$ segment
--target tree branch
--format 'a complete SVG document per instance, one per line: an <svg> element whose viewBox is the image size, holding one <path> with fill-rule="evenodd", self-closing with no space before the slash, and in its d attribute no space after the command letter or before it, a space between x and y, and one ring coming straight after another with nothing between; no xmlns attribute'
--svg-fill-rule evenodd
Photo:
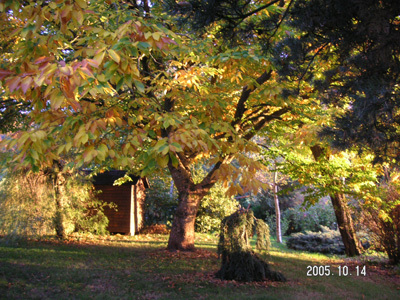
<svg viewBox="0 0 400 300"><path fill-rule="evenodd" d="M257 87L250 88L246 85L247 86L244 86L238 103L236 107L236 111L235 113L234 120L231 125L233 126L239 123L247 109L246 110L246 105L245 105L251 94ZM264 72L261 76L260 76L256 79L257 85L261 85L271 78L272 72L272 70Z"/></svg>
<svg viewBox="0 0 400 300"><path fill-rule="evenodd" d="M281 116L287 112L291 110L290 109L289 107L285 107L278 110L271 114L266 116L262 116L261 118L253 127L244 137L244 139L249 140L255 136L259 130L261 130L264 126L266 124L271 121L276 119L280 119Z"/></svg>

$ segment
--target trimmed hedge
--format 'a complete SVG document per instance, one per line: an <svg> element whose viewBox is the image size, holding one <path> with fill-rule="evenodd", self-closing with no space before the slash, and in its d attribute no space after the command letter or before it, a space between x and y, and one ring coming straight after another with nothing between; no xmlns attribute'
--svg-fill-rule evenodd
<svg viewBox="0 0 400 300"><path fill-rule="evenodd" d="M338 254L340 255L345 253L345 248L340 234L338 231L332 230L325 226L321 226L321 232L316 232L306 231L306 233L298 233L291 235L288 239L286 243L288 248L296 250L321 253L328 254Z"/></svg>

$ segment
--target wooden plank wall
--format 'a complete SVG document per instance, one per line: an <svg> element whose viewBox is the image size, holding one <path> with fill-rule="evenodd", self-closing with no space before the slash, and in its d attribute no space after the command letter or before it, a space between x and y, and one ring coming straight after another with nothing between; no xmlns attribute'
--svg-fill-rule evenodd
<svg viewBox="0 0 400 300"><path fill-rule="evenodd" d="M130 234L130 222L131 186L129 185L118 186L100 185L96 185L95 188L103 192L96 196L101 200L108 202L114 202L117 206L117 211L109 208L105 208L104 212L109 220L109 224L107 230L111 233L115 233Z"/></svg>

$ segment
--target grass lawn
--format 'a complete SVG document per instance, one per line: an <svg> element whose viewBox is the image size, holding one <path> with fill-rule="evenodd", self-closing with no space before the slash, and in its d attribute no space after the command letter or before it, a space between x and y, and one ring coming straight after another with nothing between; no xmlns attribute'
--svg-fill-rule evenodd
<svg viewBox="0 0 400 300"><path fill-rule="evenodd" d="M389 267L365 257L350 259L339 256L330 256L293 251L275 243L267 258L274 270L281 271L288 279L286 283L266 282L246 284L215 279L213 275L219 268L220 262L216 254L217 237L209 235L197 235L197 243L198 251L191 253L178 252L172 253L165 251L168 236L155 234L131 237L119 236L96 237L92 236L74 236L68 241L60 243L54 240L8 242L0 237L0 299L188 299L400 299L400 273L398 268ZM319 276L319 266L328 266L333 276ZM338 276L339 266L344 274L348 268L348 276ZM316 276L307 276L307 270L315 271ZM366 269L366 276L361 275L364 265ZM357 265L360 273L357 277Z"/></svg>

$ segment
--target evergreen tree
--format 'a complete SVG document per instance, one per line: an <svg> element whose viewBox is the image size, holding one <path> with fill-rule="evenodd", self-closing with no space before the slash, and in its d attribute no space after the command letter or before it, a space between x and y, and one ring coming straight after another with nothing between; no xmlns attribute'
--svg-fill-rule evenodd
<svg viewBox="0 0 400 300"><path fill-rule="evenodd" d="M398 109L400 102L400 92L398 86L398 80L400 72L400 2L389 0L332 0L328 1L314 0L297 0L290 10L290 25L297 30L296 35L287 38L280 43L276 49L275 57L280 66L280 73L291 80L300 81L305 80L312 83L319 98L330 104L344 108L344 112L337 116L333 125L322 130L322 134L332 136L334 146L344 148L357 144L361 151L367 146L375 152L377 162L387 158L399 160L400 156L398 141L400 137ZM302 94L301 90L292 90L291 93ZM315 73L322 71L324 75L316 77Z"/></svg>

